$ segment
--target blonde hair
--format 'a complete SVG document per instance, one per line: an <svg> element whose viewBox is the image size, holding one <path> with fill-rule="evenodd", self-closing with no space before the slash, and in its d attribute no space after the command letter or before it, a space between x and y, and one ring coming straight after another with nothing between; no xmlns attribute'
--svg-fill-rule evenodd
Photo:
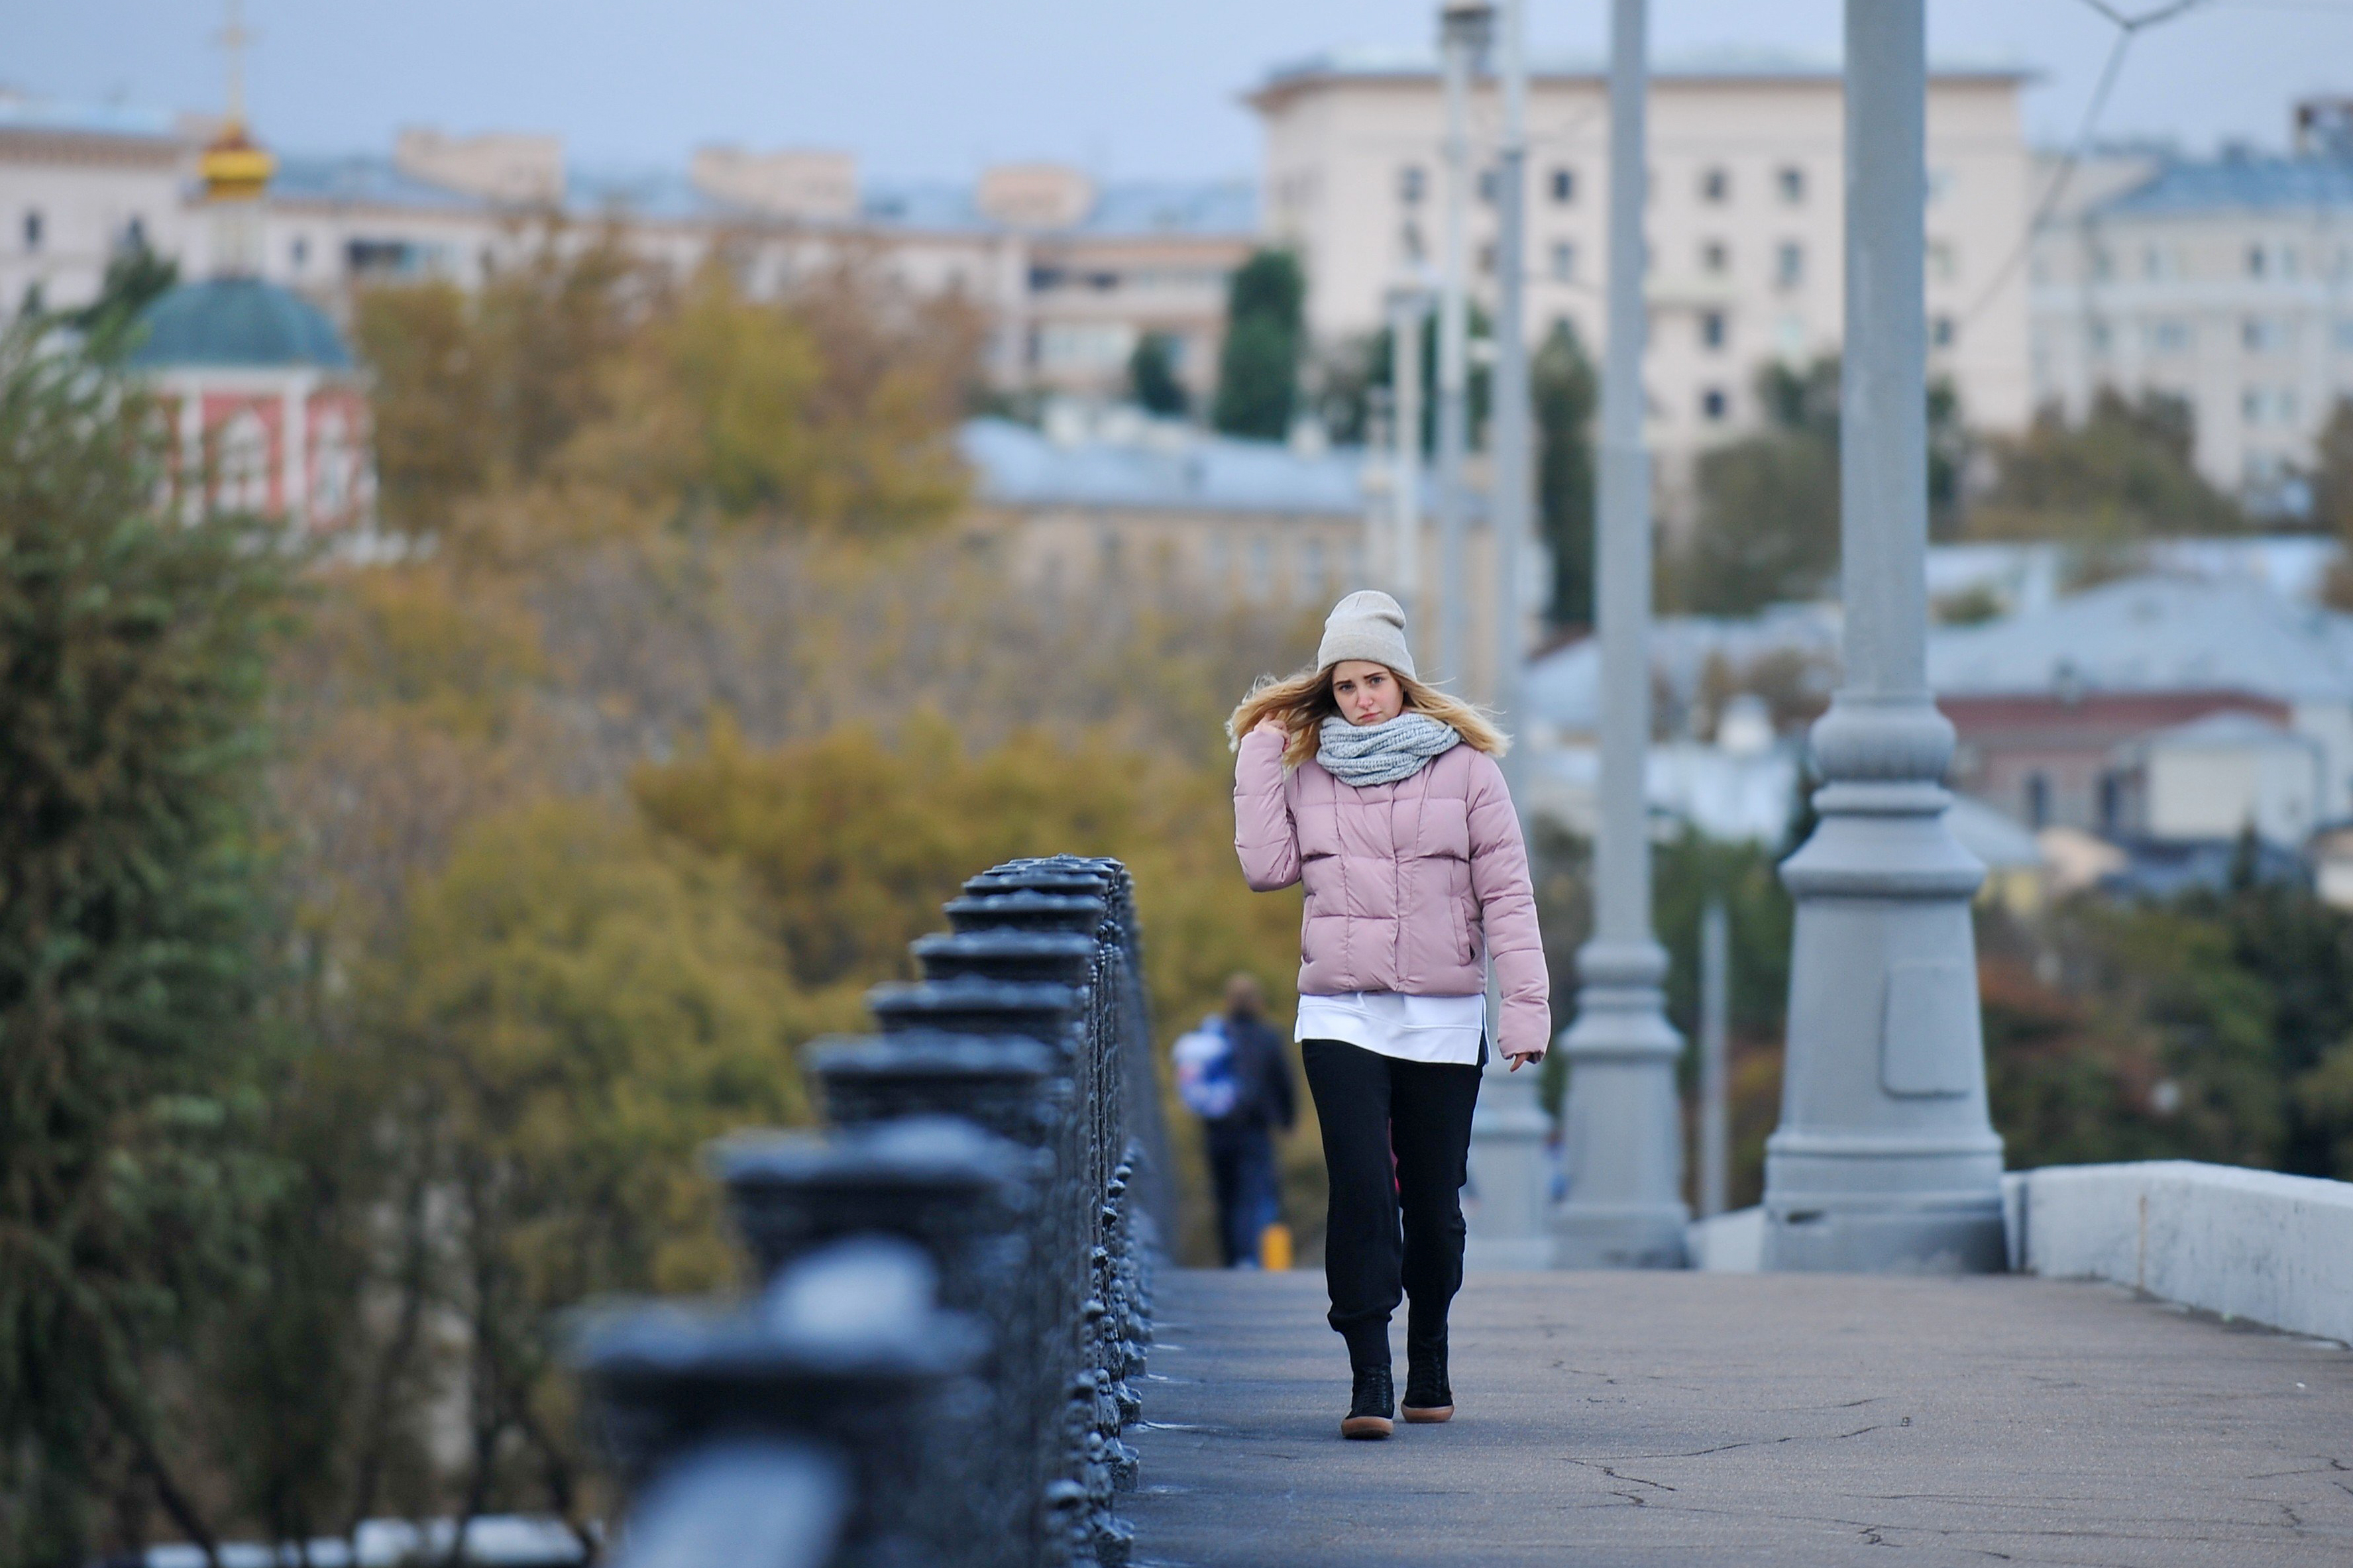
<svg viewBox="0 0 2353 1568"><path fill-rule="evenodd" d="M1267 719L1278 721L1287 731L1282 761L1293 768L1318 753L1322 720L1340 713L1333 689L1333 672L1337 665L1303 669L1283 679L1262 676L1228 720L1227 731L1232 748ZM1405 698L1404 711L1419 711L1453 729L1473 749L1498 758L1505 753L1511 742L1487 711L1421 682L1399 670L1390 669Z"/></svg>

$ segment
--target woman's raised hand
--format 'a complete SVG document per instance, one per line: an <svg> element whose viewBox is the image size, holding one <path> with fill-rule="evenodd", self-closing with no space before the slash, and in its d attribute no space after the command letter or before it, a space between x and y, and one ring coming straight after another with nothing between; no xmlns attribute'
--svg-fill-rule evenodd
<svg viewBox="0 0 2353 1568"><path fill-rule="evenodd" d="M1271 716L1261 720L1251 732L1255 734L1271 734L1282 739L1287 739L1288 731L1285 726L1278 720Z"/></svg>

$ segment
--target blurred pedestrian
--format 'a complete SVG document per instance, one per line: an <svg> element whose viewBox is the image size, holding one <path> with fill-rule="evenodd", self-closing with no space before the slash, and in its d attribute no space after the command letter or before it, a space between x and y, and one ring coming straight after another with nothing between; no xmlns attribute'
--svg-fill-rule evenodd
<svg viewBox="0 0 2353 1568"><path fill-rule="evenodd" d="M1443 1423L1454 1411L1447 1367L1447 1311L1461 1282L1465 1229L1460 1202L1486 1038L1486 971L1491 961L1502 997L1496 1045L1514 1070L1542 1059L1549 1038L1548 983L1522 832L1498 765L1506 740L1479 710L1417 680L1399 605L1388 595L1366 590L1345 597L1328 617L1314 668L1257 687L1235 711L1237 849L1248 884L1260 891L1305 884L1296 1034L1320 1122L1331 1187L1324 1248L1331 1323L1347 1345L1354 1384L1344 1436L1388 1436L1394 1403L1388 1326L1400 1300L1409 1300L1405 1419Z"/></svg>
<svg viewBox="0 0 2353 1568"><path fill-rule="evenodd" d="M1295 1093L1282 1037L1265 1019L1262 990L1254 976L1236 973L1226 984L1225 1010L1177 1042L1175 1052L1180 1096L1201 1120L1217 1212L1217 1230L1224 1267L1257 1267L1262 1233L1280 1219L1280 1193L1273 1145L1274 1131L1290 1129L1295 1121Z"/></svg>

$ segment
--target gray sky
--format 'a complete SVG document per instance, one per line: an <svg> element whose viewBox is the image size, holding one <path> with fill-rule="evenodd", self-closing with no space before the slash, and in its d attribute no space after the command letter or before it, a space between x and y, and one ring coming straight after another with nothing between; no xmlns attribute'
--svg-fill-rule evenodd
<svg viewBox="0 0 2353 1568"><path fill-rule="evenodd" d="M988 161L1038 157L1076 162L1107 177L1251 174L1258 151L1253 118L1235 100L1271 65L1342 43L1414 44L1430 34L1433 0L414 0L364 5L338 0L249 0L251 105L259 132L277 147L309 152L384 149L400 124L560 132L575 162L612 167L676 163L702 142L847 147L872 174L963 178ZM2291 98L2320 89L2353 93L2353 0L2210 0L2136 41L2101 126L2108 133L2167 135L2201 151L2228 136L2280 145ZM185 110L218 103L217 4L200 0L13 0L0 82L38 94ZM2021 62L2043 73L2026 99L2029 133L2042 142L2071 142L2116 30L2084 0L1930 0L1932 51L1942 58ZM1759 47L1827 57L1838 48L1839 0L1654 0L1656 53ZM1599 50L1605 41L1605 0L1530 0L1535 45ZM2105 0L2128 16L2158 10L2161 0Z"/></svg>

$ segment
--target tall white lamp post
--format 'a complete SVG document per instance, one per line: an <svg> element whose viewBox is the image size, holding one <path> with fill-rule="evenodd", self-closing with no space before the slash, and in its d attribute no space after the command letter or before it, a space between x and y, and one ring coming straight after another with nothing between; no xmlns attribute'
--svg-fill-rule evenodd
<svg viewBox="0 0 2353 1568"><path fill-rule="evenodd" d="M1846 244L1841 480L1845 684L1812 732L1820 826L1781 871L1797 904L1781 1123L1767 1143L1765 1261L1769 1268L1836 1270L1990 1270L2003 1267L2000 1142L1988 1116L1969 900L1984 870L1948 831L1943 780L1955 732L1934 705L1926 683L1925 83L1924 0L1846 0Z"/></svg>
<svg viewBox="0 0 2353 1568"><path fill-rule="evenodd" d="M1498 42L1504 105L1503 135L1497 174L1497 303L1493 374L1492 489L1487 510L1494 551L1496 696L1507 725L1525 728L1518 700L1518 672L1525 653L1519 562L1530 511L1528 368L1522 321L1525 69L1523 0L1502 0ZM1545 1223L1549 1183L1544 1147L1550 1127L1538 1101L1537 1074L1526 1069L1513 1074L1500 1054L1491 1054L1473 1121L1470 1161L1476 1202L1465 1260L1473 1268L1542 1268L1551 1262L1552 1245ZM1513 754L1505 755L1506 776L1516 800L1522 793Z"/></svg>
<svg viewBox="0 0 2353 1568"><path fill-rule="evenodd" d="M1558 1265L1569 1268L1681 1266L1689 1212L1681 1197L1682 1135L1674 1068L1683 1041L1665 1017L1662 988L1668 959L1652 934L1644 772L1650 738L1649 626L1651 592L1650 468L1642 437L1646 21L1644 0L1613 0L1609 94L1609 322L1603 380L1596 609L1604 671L1599 830L1594 850L1595 937L1580 950L1577 1020L1561 1038L1570 1072L1564 1131L1569 1189L1553 1219Z"/></svg>

